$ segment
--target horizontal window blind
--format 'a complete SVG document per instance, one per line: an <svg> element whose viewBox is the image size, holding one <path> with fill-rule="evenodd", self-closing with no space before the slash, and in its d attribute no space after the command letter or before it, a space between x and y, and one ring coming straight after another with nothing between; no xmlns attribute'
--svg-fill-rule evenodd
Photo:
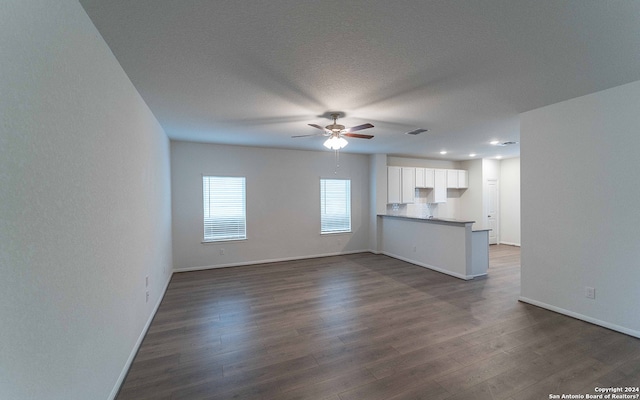
<svg viewBox="0 0 640 400"><path fill-rule="evenodd" d="M321 233L330 233L351 232L351 210L350 187L350 180L332 179L321 179Z"/></svg>
<svg viewBox="0 0 640 400"><path fill-rule="evenodd" d="M246 239L246 183L244 177L229 177L203 176L204 237L204 242Z"/></svg>

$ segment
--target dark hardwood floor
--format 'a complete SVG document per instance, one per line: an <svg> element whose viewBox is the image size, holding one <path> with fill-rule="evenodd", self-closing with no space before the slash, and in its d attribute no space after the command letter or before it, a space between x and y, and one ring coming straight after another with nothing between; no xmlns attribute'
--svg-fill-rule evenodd
<svg viewBox="0 0 640 400"><path fill-rule="evenodd" d="M174 274L163 301L125 381L117 399L278 399L361 400L390 399L550 399L550 395L594 393L594 387L640 386L640 340L517 301L519 295L520 251L516 246L491 246L489 277L467 282L395 259L370 253Z"/></svg>

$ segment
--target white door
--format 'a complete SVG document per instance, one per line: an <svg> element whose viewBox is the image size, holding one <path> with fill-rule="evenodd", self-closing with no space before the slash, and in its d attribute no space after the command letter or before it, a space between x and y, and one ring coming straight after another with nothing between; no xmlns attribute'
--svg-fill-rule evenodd
<svg viewBox="0 0 640 400"><path fill-rule="evenodd" d="M487 182L487 225L488 229L492 229L489 232L489 244L497 244L498 242L499 233L498 229L499 225L498 220L499 215L498 208L498 181L494 179L489 179Z"/></svg>

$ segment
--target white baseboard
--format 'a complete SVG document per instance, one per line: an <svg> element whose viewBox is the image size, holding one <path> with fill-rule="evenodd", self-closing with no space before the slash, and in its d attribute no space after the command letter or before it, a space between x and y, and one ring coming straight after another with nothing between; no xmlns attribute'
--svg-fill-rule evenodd
<svg viewBox="0 0 640 400"><path fill-rule="evenodd" d="M520 243L514 243L502 241L500 241L499 244L501 244L513 246L521 247Z"/></svg>
<svg viewBox="0 0 640 400"><path fill-rule="evenodd" d="M108 398L110 400L114 400L116 397L125 379L133 361L152 322L162 301L171 280L171 274L167 280L162 291L162 293L154 307L151 313L128 358L123 369L114 386Z"/></svg>
<svg viewBox="0 0 640 400"><path fill-rule="evenodd" d="M519 301L526 303L565 315L597 325L635 337L640 339L640 331L634 330L594 318L578 313L558 307L535 300L520 296Z"/></svg>
<svg viewBox="0 0 640 400"><path fill-rule="evenodd" d="M426 268L464 280L470 280L476 277L483 276L487 274L469 275L465 275L450 271L434 266L414 260L404 257L387 252L380 253L388 256L394 258L419 266Z"/></svg>
<svg viewBox="0 0 640 400"><path fill-rule="evenodd" d="M179 268L174 268L173 272L182 272L197 271L211 269L234 267L251 265L264 264L278 262L292 261L333 256L345 255L368 252L372 250L364 249L366 250L360 250L340 252L320 254L304 256L299 256L289 257L270 259L256 260L244 262L221 264L215 265Z"/></svg>

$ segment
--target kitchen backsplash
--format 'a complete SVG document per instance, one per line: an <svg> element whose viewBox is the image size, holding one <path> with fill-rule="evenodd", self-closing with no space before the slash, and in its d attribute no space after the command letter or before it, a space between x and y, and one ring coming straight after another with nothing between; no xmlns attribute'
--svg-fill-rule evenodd
<svg viewBox="0 0 640 400"><path fill-rule="evenodd" d="M438 218L458 218L459 216L458 203L459 199L455 197L450 197L446 203L427 203L427 195L428 191L423 189L416 190L415 202L411 204L388 204L386 210L388 214L403 215L413 217L428 217L430 216Z"/></svg>

